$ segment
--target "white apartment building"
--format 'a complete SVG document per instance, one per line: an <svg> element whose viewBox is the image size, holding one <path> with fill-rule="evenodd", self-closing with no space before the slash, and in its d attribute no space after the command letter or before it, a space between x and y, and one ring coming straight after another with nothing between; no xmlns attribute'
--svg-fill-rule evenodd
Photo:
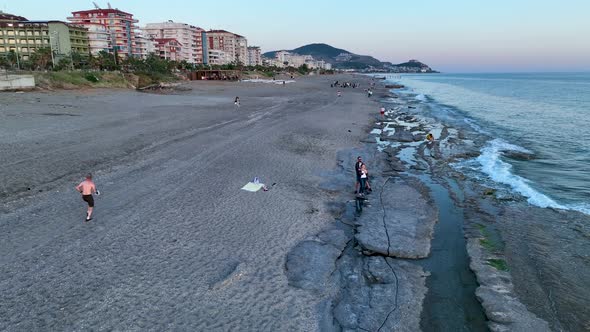
<svg viewBox="0 0 590 332"><path fill-rule="evenodd" d="M262 55L261 48L259 47L249 47L247 48L248 54L248 58L247 65L252 66L262 65L263 64L262 59Z"/></svg>
<svg viewBox="0 0 590 332"><path fill-rule="evenodd" d="M88 23L84 26L88 29L89 48L91 55L97 55L100 51L104 51L108 52L112 49L110 33L108 29L105 25L97 23Z"/></svg>
<svg viewBox="0 0 590 332"><path fill-rule="evenodd" d="M135 34L135 38L136 42L135 41L136 49L135 54L141 58L146 59L148 55L152 54L156 54L157 50L156 43L154 39L145 36L139 32Z"/></svg>
<svg viewBox="0 0 590 332"><path fill-rule="evenodd" d="M163 23L148 23L142 30L145 36L155 39L174 39L183 45L179 54L177 54L179 61L185 60L190 63L200 64L204 62L203 53L203 34L204 30L198 27L183 23L172 22L171 20Z"/></svg>
<svg viewBox="0 0 590 332"><path fill-rule="evenodd" d="M208 52L208 64L213 65L222 65L231 63L228 56L224 51L213 49L209 49Z"/></svg>
<svg viewBox="0 0 590 332"><path fill-rule="evenodd" d="M209 51L214 50L224 51L228 63L238 63L247 64L248 58L248 53L247 40L245 37L223 30L211 30L207 32L207 45Z"/></svg>
<svg viewBox="0 0 590 332"><path fill-rule="evenodd" d="M314 61L313 57L310 55L300 55L286 51L279 51L275 53L275 58L278 63L282 66L286 66L299 67L304 64L308 64Z"/></svg>
<svg viewBox="0 0 590 332"><path fill-rule="evenodd" d="M238 35L236 35L236 63L240 63L246 65L247 65L249 60L248 53L248 49L247 40L244 36Z"/></svg>
<svg viewBox="0 0 590 332"><path fill-rule="evenodd" d="M290 66L297 68L305 64L311 69L331 69L332 65L321 60L316 60L310 55L301 55L293 53L286 51L276 51L274 59L268 59L267 62L268 64L273 65L280 67Z"/></svg>

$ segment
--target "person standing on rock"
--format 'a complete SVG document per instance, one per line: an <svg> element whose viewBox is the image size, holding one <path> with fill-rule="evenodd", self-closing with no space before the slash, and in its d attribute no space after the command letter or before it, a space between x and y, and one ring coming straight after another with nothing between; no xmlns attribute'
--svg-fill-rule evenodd
<svg viewBox="0 0 590 332"><path fill-rule="evenodd" d="M365 164L362 164L361 169L360 182L360 186L359 193L364 194L368 192L370 188L368 184L368 171Z"/></svg>
<svg viewBox="0 0 590 332"><path fill-rule="evenodd" d="M355 167L356 180L355 187L355 194L358 193L359 193L359 188L361 184L361 175L362 175L361 171L362 167L364 164L362 160L361 156L358 156L354 167Z"/></svg>
<svg viewBox="0 0 590 332"><path fill-rule="evenodd" d="M87 211L86 222L92 220L92 216L94 205L94 201L93 194L100 194L95 185L92 179L92 174L87 174L86 179L77 186L76 185L76 190L82 194L82 199L86 202L88 206Z"/></svg>
<svg viewBox="0 0 590 332"><path fill-rule="evenodd" d="M426 140L427 140L429 145L435 142L433 141L435 140L433 135L432 133L428 133L426 136Z"/></svg>

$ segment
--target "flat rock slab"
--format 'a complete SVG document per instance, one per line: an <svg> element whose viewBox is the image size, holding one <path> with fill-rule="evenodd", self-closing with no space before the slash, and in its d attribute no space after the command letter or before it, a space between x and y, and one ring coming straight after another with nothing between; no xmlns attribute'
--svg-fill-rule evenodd
<svg viewBox="0 0 590 332"><path fill-rule="evenodd" d="M427 196L408 184L391 181L385 184L382 194L376 189L370 199L373 207L364 209L362 214L357 221L358 224L356 238L360 245L366 250L388 256L413 259L427 257L430 252L434 226L438 218L436 209Z"/></svg>
<svg viewBox="0 0 590 332"><path fill-rule="evenodd" d="M341 254L348 240L343 230L330 230L322 232L318 236L318 240L310 240L302 242L292 249L287 256L285 265L286 273L290 285L301 289L322 291L328 288L333 273L336 267L336 261Z"/></svg>
<svg viewBox="0 0 590 332"><path fill-rule="evenodd" d="M531 312L527 308L518 298L514 296L514 289L509 272L499 271L491 266L487 262L488 254L483 253L479 238L475 238L468 239L467 250L471 259L470 267L475 273L480 284L476 291L476 296L481 303L489 320L489 324L490 330L495 332L514 331L524 331L547 332L551 331L548 323Z"/></svg>
<svg viewBox="0 0 590 332"><path fill-rule="evenodd" d="M340 262L338 270L341 276L342 292L334 304L333 315L334 321L338 325L332 330L353 331L420 331L420 315L422 311L422 303L427 290L425 284L426 274L421 267L412 263L385 257L357 255L359 256L345 256Z"/></svg>

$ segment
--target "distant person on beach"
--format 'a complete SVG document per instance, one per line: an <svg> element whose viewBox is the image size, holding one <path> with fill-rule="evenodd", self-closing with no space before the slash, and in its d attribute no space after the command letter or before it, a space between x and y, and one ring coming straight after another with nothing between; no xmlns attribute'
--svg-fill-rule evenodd
<svg viewBox="0 0 590 332"><path fill-rule="evenodd" d="M76 186L76 190L82 194L82 199L86 202L88 206L87 211L86 221L92 220L92 216L94 205L94 201L93 194L100 194L95 185L92 179L92 174L88 174L83 182Z"/></svg>
<svg viewBox="0 0 590 332"><path fill-rule="evenodd" d="M371 97L373 93L371 89L369 89L367 90L368 98L370 98Z"/></svg>
<svg viewBox="0 0 590 332"><path fill-rule="evenodd" d="M433 134L432 133L428 133L426 136L426 140L427 140L429 144L433 143L435 139L434 138Z"/></svg>
<svg viewBox="0 0 590 332"><path fill-rule="evenodd" d="M240 100L238 96L236 96L234 102L234 103L238 109L240 106Z"/></svg>
<svg viewBox="0 0 590 332"><path fill-rule="evenodd" d="M340 90L338 90L337 95L339 97L341 97L342 94Z"/></svg>

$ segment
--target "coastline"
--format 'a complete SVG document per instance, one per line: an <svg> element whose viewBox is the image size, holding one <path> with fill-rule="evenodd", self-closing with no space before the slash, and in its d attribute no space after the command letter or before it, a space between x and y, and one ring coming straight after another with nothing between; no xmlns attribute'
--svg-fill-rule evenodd
<svg viewBox="0 0 590 332"><path fill-rule="evenodd" d="M528 204L525 198L498 196L488 188L458 172L450 164L465 158L479 156L478 134L466 127L458 127L431 116L428 105L406 95L395 94L395 90L382 89L377 93L381 99L376 101L390 109L383 120L376 111L372 112L372 119L361 149L341 151L338 179L343 173L352 179L353 173L344 161L353 160L356 153L365 155L374 178L374 186L382 189L378 202L371 196L371 207L355 215L346 189L341 188L339 199L347 202L335 218L348 227L348 244L336 263L341 278L333 283L342 285L342 290L327 306L326 320L337 322L328 329L375 330L429 330L453 327L454 330L530 331L579 330L588 327L583 318L587 302L581 294L588 293L584 287L590 271L584 250L563 243L583 243L589 233L588 216L577 212L539 208ZM439 250L465 251L465 256L457 258L468 263L463 273L475 275L463 295L457 286L446 293L428 281L446 277L452 286L452 276L442 267L428 263L431 243L441 242L436 236L449 236L449 231L434 230L431 223L433 210L451 210L461 218L455 218L455 243L446 241ZM426 132L435 132L439 139L431 148L423 142ZM467 312L445 312L445 305L452 306L460 300ZM423 195L413 199L411 194L404 190L409 183ZM410 206L420 211L419 218L406 214L403 208ZM398 311L399 298L414 315ZM388 203L403 200L395 208L387 208ZM386 187L392 175L397 179L393 185ZM385 295L385 299L374 294L376 288ZM457 324L456 319L464 319L469 325ZM567 260L572 255L577 258L575 265ZM395 243L402 250L392 250L391 243ZM437 254L446 263L457 264ZM447 304L443 297L456 298ZM441 191L448 200L440 202ZM460 285L465 287L465 277L461 277ZM425 243L419 254L414 251ZM480 306L485 315L473 308ZM530 232L541 226L543 231ZM415 227L427 227L425 232ZM439 197L436 204L432 195ZM416 204L416 199L427 205ZM384 205L383 192L387 198Z"/></svg>
<svg viewBox="0 0 590 332"><path fill-rule="evenodd" d="M468 126L459 126L436 117L430 108L429 103L413 94L396 94L392 89L393 94L384 100L395 109L401 109L417 118L418 122L441 136L433 148L419 147L411 155L398 148L395 153L412 173L422 176L426 173L446 188L457 206L462 207L464 220L463 224L471 270L476 274L478 285L476 294L484 309L492 330L583 330L589 325L584 319L588 292L584 287L590 280L590 263L587 258L589 226L590 216L574 211L540 208L528 204L525 197L497 195L487 187L455 170L450 164L466 158L473 158L479 155L482 144L480 135ZM379 141L387 140L382 131ZM399 139L404 136L395 134Z"/></svg>

